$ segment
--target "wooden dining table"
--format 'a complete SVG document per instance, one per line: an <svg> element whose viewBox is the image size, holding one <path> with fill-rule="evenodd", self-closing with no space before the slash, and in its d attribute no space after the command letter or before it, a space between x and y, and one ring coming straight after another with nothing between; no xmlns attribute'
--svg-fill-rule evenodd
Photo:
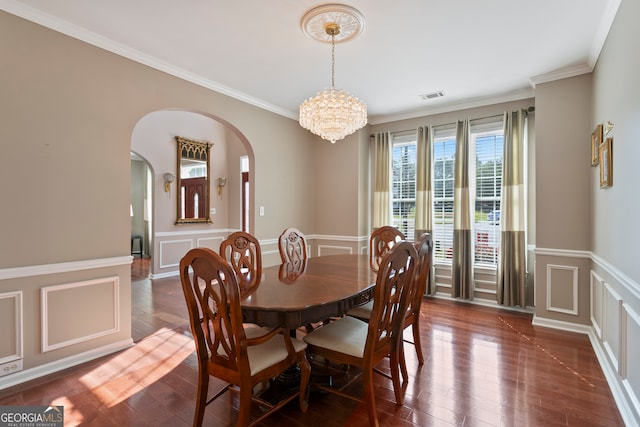
<svg viewBox="0 0 640 427"><path fill-rule="evenodd" d="M368 302L372 298L377 274L370 269L368 255L358 255L345 254L313 257L296 264L284 264L263 268L260 282L253 288L243 293L241 303L244 322L271 327L279 326L289 330L337 316L341 316L354 307Z"/></svg>

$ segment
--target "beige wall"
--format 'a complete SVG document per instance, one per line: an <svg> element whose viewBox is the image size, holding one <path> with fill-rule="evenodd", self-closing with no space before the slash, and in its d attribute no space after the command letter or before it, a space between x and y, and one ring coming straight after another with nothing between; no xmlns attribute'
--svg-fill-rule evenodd
<svg viewBox="0 0 640 427"><path fill-rule="evenodd" d="M591 216L590 209L590 151L591 74L536 85L536 216L537 222L535 279L536 283L536 317L576 323L585 325L589 323L589 252L591 236L590 229ZM590 149L585 155L585 146Z"/></svg>
<svg viewBox="0 0 640 427"><path fill-rule="evenodd" d="M585 145L589 145L591 130L590 114L591 110L591 73L577 77L536 85L536 177L537 195L536 216L538 224L537 233L537 247L577 250L588 250L590 246L590 175L591 170L590 157L586 158L582 154Z"/></svg>
<svg viewBox="0 0 640 427"><path fill-rule="evenodd" d="M613 188L599 190L597 168L592 168L590 188L592 193L593 219L593 228L592 249L596 254L613 263L635 282L640 284L640 263L638 259L637 243L640 239L640 228L638 221L640 214L640 199L637 195L640 182L640 171L638 160L640 156L640 55L640 30L634 17L640 16L640 7L637 1L625 0L622 4L594 72L593 106L591 120L592 129L598 124L605 124L610 120L615 126L608 136L613 138Z"/></svg>
<svg viewBox="0 0 640 427"><path fill-rule="evenodd" d="M275 239L285 226L295 224L313 234L313 194L308 190L314 186L312 144L317 142L293 120L246 104L128 60L0 11L0 42L2 78L0 82L0 141L2 148L0 166L7 185L0 186L0 199L5 201L0 228L0 296L22 290L21 308L25 322L21 327L17 321L7 327L23 336L25 375L39 375L131 345L130 236L130 154L134 130L141 119L153 112L170 109L201 112L226 125L226 138L247 141L258 160L253 166L255 205L266 207L266 216L256 217L254 233L261 239ZM117 309L118 331L100 335L104 331L76 331L70 323L68 332L60 322L54 322L61 330L52 332L57 337L70 333L73 338L63 347L43 351L41 320L45 310L82 314L82 310L74 310L77 297L92 289L101 294L113 276L118 278L117 305L114 299L104 312L110 315ZM66 299L52 299L56 305L43 306L41 291L59 285L78 290L74 295L64 292L50 295L71 295ZM179 249L169 248L166 254L170 263L190 246L185 245ZM0 388L25 378L18 374L0 378ZM154 168L155 177L176 167L174 162ZM103 326L114 319L97 319L96 324ZM106 304L96 299L89 304ZM176 209L170 200L170 213ZM174 146L168 148L175 157Z"/></svg>
<svg viewBox="0 0 640 427"><path fill-rule="evenodd" d="M591 168L589 179L592 212L591 233L592 268L591 273L591 323L594 332L592 341L601 354L601 363L614 393L619 399L621 411L628 425L640 425L640 354L640 263L638 259L638 242L640 238L640 200L638 189L640 185L640 170L638 163L640 152L640 30L636 20L640 13L640 1L623 0L593 74L591 129L610 120L615 126L608 136L613 138L613 187L605 189L599 189L599 169Z"/></svg>

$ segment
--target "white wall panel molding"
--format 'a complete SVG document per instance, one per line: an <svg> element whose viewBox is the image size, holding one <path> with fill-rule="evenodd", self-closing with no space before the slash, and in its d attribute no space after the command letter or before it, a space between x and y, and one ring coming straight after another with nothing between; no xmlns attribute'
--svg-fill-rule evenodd
<svg viewBox="0 0 640 427"><path fill-rule="evenodd" d="M64 273L109 267L114 267L124 265L130 265L132 261L132 256L128 255L127 256L107 258L87 260L60 263L28 266L11 268L0 269L0 280L4 280L45 275Z"/></svg>
<svg viewBox="0 0 640 427"><path fill-rule="evenodd" d="M560 257L583 258L591 258L591 252L587 251L575 250L557 249L547 248L540 248L536 247L534 251L535 255L542 255Z"/></svg>
<svg viewBox="0 0 640 427"><path fill-rule="evenodd" d="M595 254L592 254L592 261L597 265L607 272L615 281L621 285L634 295L640 301L640 284L634 281L610 263L602 258Z"/></svg>
<svg viewBox="0 0 640 427"><path fill-rule="evenodd" d="M340 241L351 242L355 242L368 241L370 236L351 236L329 235L324 235L315 234L306 236L308 239L325 240Z"/></svg>
<svg viewBox="0 0 640 427"><path fill-rule="evenodd" d="M319 256L337 254L335 253L350 254L354 253L352 247L346 246L324 245L317 245L317 255Z"/></svg>
<svg viewBox="0 0 640 427"><path fill-rule="evenodd" d="M167 240L159 242L159 267L162 268L178 267L181 257L187 252L194 247L194 243L193 239L181 239L179 240ZM183 255L177 256L178 253Z"/></svg>
<svg viewBox="0 0 640 427"><path fill-rule="evenodd" d="M120 331L120 294L119 277L114 276L79 282L50 286L41 288L41 328L42 332L41 341L42 352L49 351L87 341ZM90 293L93 299L96 294L104 297L100 299L86 300L86 293Z"/></svg>
<svg viewBox="0 0 640 427"><path fill-rule="evenodd" d="M615 401L623 419L626 425L637 425L633 421L638 413L640 413L640 407L637 402L637 397L635 404L635 410L630 406L634 404L625 390L625 387L618 374L609 362L605 351L602 346L601 342L593 331L589 334L589 338L599 363L602 369Z"/></svg>
<svg viewBox="0 0 640 427"><path fill-rule="evenodd" d="M276 245L276 247L279 243L279 238L273 238L271 239L265 239L259 240L259 243L261 247L263 247L271 245ZM309 236L305 236L307 239L308 240L310 239Z"/></svg>
<svg viewBox="0 0 640 427"><path fill-rule="evenodd" d="M612 364L617 371L620 371L620 350L622 339L621 321L623 300L620 296L609 284L605 282L603 290L603 310L602 314L603 318L602 331L602 340L604 348Z"/></svg>
<svg viewBox="0 0 640 427"><path fill-rule="evenodd" d="M627 425L637 425L640 418L640 366L637 362L640 358L640 316L638 308L640 304L640 285L608 261L592 252L543 248L536 248L533 253L556 258L552 260L544 260L545 265L550 261L560 264L571 264L570 259L588 259L592 262L589 276L590 308L590 326L537 317L534 314L533 324L568 331L588 333L592 345L621 414ZM547 292L549 289L549 278L547 277ZM545 280L538 276L536 280Z"/></svg>
<svg viewBox="0 0 640 427"><path fill-rule="evenodd" d="M220 245L225 238L224 236L218 236L214 237L202 237L196 239L196 247L203 247L211 249L218 253Z"/></svg>
<svg viewBox="0 0 640 427"><path fill-rule="evenodd" d="M273 250L273 249L271 250L262 250L263 260L264 258L265 257L271 255L278 254L279 257L279 250L277 249Z"/></svg>
<svg viewBox="0 0 640 427"><path fill-rule="evenodd" d="M640 315L627 304L623 304L622 328L621 363L620 374L622 378L622 384L634 407L636 412L640 414L640 366L637 362L640 358Z"/></svg>
<svg viewBox="0 0 640 427"><path fill-rule="evenodd" d="M8 345L14 349L13 353L0 354L0 364L11 362L15 360L22 359L23 355L23 338L24 334L23 323L23 296L22 291L14 291L10 292L0 293L0 300L7 300L2 302L8 304L7 308L12 305L13 312L7 311L0 313L3 317L2 328L6 328L8 330L13 330L14 338L14 343Z"/></svg>
<svg viewBox="0 0 640 427"><path fill-rule="evenodd" d="M546 280L547 289L546 310L551 311L558 312L567 314L578 315L578 267L552 264L547 264L547 282ZM565 276L567 271L571 273L571 301L567 304L562 301L554 300L554 288L559 288L561 285L566 287L566 283L561 283L561 276Z"/></svg>
<svg viewBox="0 0 640 427"><path fill-rule="evenodd" d="M154 238L168 238L177 237L192 236L196 237L198 236L221 235L227 236L226 235L239 230L233 229L207 229L205 230L199 230L177 231L157 232L154 234Z"/></svg>
<svg viewBox="0 0 640 427"><path fill-rule="evenodd" d="M602 313L603 309L603 303L604 281L598 274L591 270L590 275L590 318L596 335L600 338L602 337L602 329L603 317Z"/></svg>

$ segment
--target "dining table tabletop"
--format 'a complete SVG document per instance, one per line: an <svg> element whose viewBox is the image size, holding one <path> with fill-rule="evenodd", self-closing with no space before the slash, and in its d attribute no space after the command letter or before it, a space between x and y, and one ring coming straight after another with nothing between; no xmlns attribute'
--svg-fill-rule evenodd
<svg viewBox="0 0 640 427"><path fill-rule="evenodd" d="M344 315L352 308L365 303L372 299L376 278L376 272L371 270L368 255L346 254L313 257L291 264L281 264L263 268L259 283L251 289L242 292L241 305L244 322L271 327L279 326L292 331L301 326L323 321L329 318Z"/></svg>

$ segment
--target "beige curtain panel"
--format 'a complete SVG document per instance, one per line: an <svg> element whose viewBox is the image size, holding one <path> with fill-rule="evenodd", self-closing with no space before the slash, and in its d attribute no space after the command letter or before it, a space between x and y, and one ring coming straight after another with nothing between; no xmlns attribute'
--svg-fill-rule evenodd
<svg viewBox="0 0 640 427"><path fill-rule="evenodd" d="M432 234L432 200L433 195L432 188L432 140L430 127L419 127L417 131L416 168L416 199L415 222L415 241L424 233ZM433 283L433 263L431 263L432 270L427 279L426 294L431 294L435 292L435 287Z"/></svg>
<svg viewBox="0 0 640 427"><path fill-rule="evenodd" d="M376 134L374 143L375 145L375 181L373 205L373 221L372 225L374 229L391 223L390 212L390 180L391 158L391 152L390 133L386 132Z"/></svg>
<svg viewBox="0 0 640 427"><path fill-rule="evenodd" d="M471 208L469 184L469 131L469 124L468 120L457 122L456 137L456 150L454 184L454 220L452 266L452 298L473 299L473 269L471 229Z"/></svg>
<svg viewBox="0 0 640 427"><path fill-rule="evenodd" d="M526 307L526 253L525 220L526 204L524 186L527 125L527 113L523 109L509 113L505 112L504 123L504 154L501 199L500 246L498 269L497 294L497 302L501 305Z"/></svg>

